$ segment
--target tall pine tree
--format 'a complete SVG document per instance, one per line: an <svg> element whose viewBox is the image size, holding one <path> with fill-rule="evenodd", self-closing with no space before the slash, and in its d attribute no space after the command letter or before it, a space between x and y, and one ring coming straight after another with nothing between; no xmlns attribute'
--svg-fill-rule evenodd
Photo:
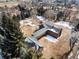
<svg viewBox="0 0 79 59"><path fill-rule="evenodd" d="M19 25L19 21L16 16L14 16L12 17L9 13L5 14L7 13L3 13L2 20L2 26L5 30L4 35L6 38L4 40L4 47L2 48L3 50L3 52L7 53L3 55L5 56L4 57L7 59L9 59L7 57L8 53L10 53L12 58L15 57L19 57L20 53L19 49L20 51L20 49L18 44L20 40L24 39L23 38L22 34L19 28L20 24Z"/></svg>

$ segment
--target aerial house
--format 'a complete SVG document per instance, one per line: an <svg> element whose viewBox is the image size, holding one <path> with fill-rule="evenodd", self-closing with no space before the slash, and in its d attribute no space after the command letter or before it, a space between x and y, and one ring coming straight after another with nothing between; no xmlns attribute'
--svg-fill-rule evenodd
<svg viewBox="0 0 79 59"><path fill-rule="evenodd" d="M46 40L50 41L57 40L58 37L60 37L62 29L60 28L58 28L54 27L53 23L51 21L47 22L44 24L42 24L44 27L40 29L39 29L32 34L31 36L26 38L25 41L28 45L30 49L30 47L36 47L34 48L38 51L40 48L44 48L43 47L42 43L41 45L39 41L42 37L46 37L47 39Z"/></svg>

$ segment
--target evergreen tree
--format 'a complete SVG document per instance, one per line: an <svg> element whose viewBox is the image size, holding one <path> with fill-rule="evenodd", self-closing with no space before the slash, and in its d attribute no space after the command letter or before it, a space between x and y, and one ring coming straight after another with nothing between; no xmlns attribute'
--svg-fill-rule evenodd
<svg viewBox="0 0 79 59"><path fill-rule="evenodd" d="M20 48L19 50L19 44L18 46L19 41L23 39L22 33L21 32L19 28L20 25L18 20L16 16L12 17L11 17L9 13L6 14L5 12L2 17L2 26L5 30L4 35L6 37L4 41L4 47L2 48L4 52L10 53L11 55L11 57L19 57L20 53L19 52ZM6 49L6 50L5 51L5 49Z"/></svg>
<svg viewBox="0 0 79 59"><path fill-rule="evenodd" d="M2 48L2 51L6 53L3 54L5 59L9 59L9 57L13 58L16 57L14 58L20 57L22 59L40 59L41 56L39 55L37 55L36 51L33 49L32 48L28 49L26 43L24 43L24 40L22 39L24 39L20 30L19 27L20 26L19 21L17 17L17 16L14 15L13 17L9 14L3 13L2 20L2 27L3 27L5 31L4 30L4 35L5 39L4 40L4 44ZM10 54L12 55L8 57L8 54ZM25 49L20 49L23 47ZM23 51L21 54L20 51ZM1 33L0 32L0 34L1 34ZM26 51L26 52L25 53L25 51Z"/></svg>

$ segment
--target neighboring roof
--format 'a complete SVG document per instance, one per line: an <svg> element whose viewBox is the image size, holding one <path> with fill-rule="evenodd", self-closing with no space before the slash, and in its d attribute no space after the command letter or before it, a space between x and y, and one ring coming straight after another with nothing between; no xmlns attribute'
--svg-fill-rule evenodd
<svg viewBox="0 0 79 59"><path fill-rule="evenodd" d="M46 27L51 28L54 26L52 22L53 21L48 21L44 24L42 24Z"/></svg>

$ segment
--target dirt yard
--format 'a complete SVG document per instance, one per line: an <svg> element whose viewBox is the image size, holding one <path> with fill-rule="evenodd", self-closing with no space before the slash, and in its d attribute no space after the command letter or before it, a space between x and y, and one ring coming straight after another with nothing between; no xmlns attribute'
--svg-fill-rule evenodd
<svg viewBox="0 0 79 59"><path fill-rule="evenodd" d="M57 39L59 41L55 42L49 42L49 41L44 38L46 37L42 37L39 41L44 47L43 48L43 53L42 51L43 55L43 58L48 59L52 58L57 59L62 59L60 58L64 59L61 57L70 50L70 45L69 44L70 40L69 42L70 34L71 31L66 28L63 28L61 36Z"/></svg>
<svg viewBox="0 0 79 59"><path fill-rule="evenodd" d="M5 7L5 5L10 8L14 6L17 6L18 4L18 2L7 2L3 3L0 3L0 7Z"/></svg>

